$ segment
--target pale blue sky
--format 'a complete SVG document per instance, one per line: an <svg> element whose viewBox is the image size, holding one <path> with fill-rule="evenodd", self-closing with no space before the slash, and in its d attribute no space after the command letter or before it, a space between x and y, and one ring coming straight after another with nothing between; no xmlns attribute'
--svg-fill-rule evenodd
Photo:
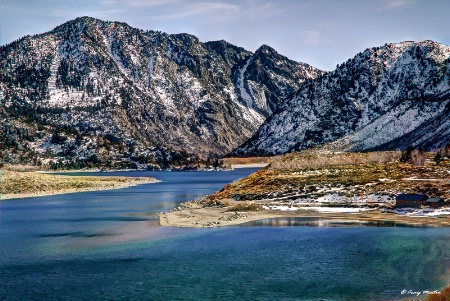
<svg viewBox="0 0 450 301"><path fill-rule="evenodd" d="M324 70L333 70L337 64L347 60L365 48L409 40L419 41L430 39L448 45L450 44L450 0L280 0L276 1L256 0L206 0L200 1L184 0L0 0L0 44L8 43L27 34L43 33L69 20L82 16L90 16L105 20L125 22L134 27L162 31L169 33L189 33L195 35L203 42L223 39L231 43L253 51L263 44L273 47L280 53L292 59L310 64Z"/></svg>

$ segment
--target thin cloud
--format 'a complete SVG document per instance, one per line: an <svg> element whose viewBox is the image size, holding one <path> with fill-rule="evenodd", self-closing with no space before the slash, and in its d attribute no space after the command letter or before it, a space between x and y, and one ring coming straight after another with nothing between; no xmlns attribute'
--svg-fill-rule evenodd
<svg viewBox="0 0 450 301"><path fill-rule="evenodd" d="M209 17L209 16L218 12L222 14L226 14L232 12L238 12L240 7L228 3L216 2L201 2L190 5L186 6L183 10L177 13L164 15L156 18L160 20L180 19L200 15L205 15L205 17Z"/></svg>
<svg viewBox="0 0 450 301"><path fill-rule="evenodd" d="M101 0L97 2L102 5L120 5L126 7L136 8L143 7L141 8L150 7L156 7L169 5L177 2L181 2L183 0Z"/></svg>
<svg viewBox="0 0 450 301"><path fill-rule="evenodd" d="M234 20L251 19L253 20L266 18L283 13L278 6L272 3L264 3L252 0L247 1L242 1L236 4L223 1L210 1L196 2L180 1L177 9L172 12L168 12L165 14L152 17L151 19L161 21L183 19L192 17L196 17L201 21L208 23L232 22Z"/></svg>
<svg viewBox="0 0 450 301"><path fill-rule="evenodd" d="M267 3L263 4L259 3L255 3L254 1L250 1L248 7L242 9L242 14L243 14L249 18L255 19L259 19L268 17L276 15L282 13L282 11L279 6L277 6L273 3Z"/></svg>
<svg viewBox="0 0 450 301"><path fill-rule="evenodd" d="M407 6L411 5L413 2L414 1L406 0L390 0L386 2L385 2L383 6L383 9L386 10L391 10L396 9Z"/></svg>
<svg viewBox="0 0 450 301"><path fill-rule="evenodd" d="M133 7L151 7L164 6L179 2L182 0L124 0L126 1L121 1L123 5L127 5Z"/></svg>
<svg viewBox="0 0 450 301"><path fill-rule="evenodd" d="M108 5L114 5L118 3L116 0L104 0L99 2L101 3L99 4Z"/></svg>
<svg viewBox="0 0 450 301"><path fill-rule="evenodd" d="M314 45L312 46L331 44L336 43L336 40L328 38L330 37L326 35L325 35L320 31L314 30L310 30L308 31L304 31L300 33L301 39L302 37L303 44L308 45Z"/></svg>
<svg viewBox="0 0 450 301"><path fill-rule="evenodd" d="M311 45L318 45L322 43L322 37L319 31L304 31L300 34L302 35L304 44Z"/></svg>
<svg viewBox="0 0 450 301"><path fill-rule="evenodd" d="M123 9L119 9L111 8L113 9L101 10L78 10L80 11L65 9L52 9L45 12L45 15L52 17L58 17L62 18L66 17L73 18L81 16L90 16L94 17L114 15L118 15L123 13L126 11Z"/></svg>

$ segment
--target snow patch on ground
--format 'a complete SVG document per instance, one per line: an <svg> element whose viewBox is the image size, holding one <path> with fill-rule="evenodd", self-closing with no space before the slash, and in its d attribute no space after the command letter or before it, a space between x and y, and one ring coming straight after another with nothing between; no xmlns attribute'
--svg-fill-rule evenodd
<svg viewBox="0 0 450 301"><path fill-rule="evenodd" d="M396 208L398 209L387 210L385 211L401 215L412 217L431 217L446 216L450 216L450 208L440 208L436 209L432 208L426 208L422 209L414 208Z"/></svg>
<svg viewBox="0 0 450 301"><path fill-rule="evenodd" d="M262 206L266 209L281 211L311 210L315 210L321 212L358 212L370 210L375 210L371 208L367 208L368 205L372 205L375 207L389 205L393 205L393 202L388 195L369 194L360 196L356 196L351 197L337 194L329 194L319 197L305 197L294 200L290 199L292 197L279 198L275 198L271 200L265 200L272 203Z"/></svg>
<svg viewBox="0 0 450 301"><path fill-rule="evenodd" d="M338 207L300 207L300 209L308 210L312 210L317 211L323 213L356 213L368 211L373 210L374 209L366 208L356 208Z"/></svg>
<svg viewBox="0 0 450 301"><path fill-rule="evenodd" d="M281 205L269 206L263 206L264 209L268 209L278 211L289 211L306 210L317 211L321 213L356 213L373 210L375 209L366 208L362 208L342 207L323 207L315 206L317 207L299 206Z"/></svg>

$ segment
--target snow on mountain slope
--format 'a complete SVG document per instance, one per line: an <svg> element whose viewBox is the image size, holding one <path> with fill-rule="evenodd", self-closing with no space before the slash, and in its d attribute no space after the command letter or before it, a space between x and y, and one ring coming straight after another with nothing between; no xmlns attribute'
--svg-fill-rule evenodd
<svg viewBox="0 0 450 301"><path fill-rule="evenodd" d="M25 37L1 48L0 86L2 106L7 114L3 123L22 117L32 124L42 124L63 132L72 131L100 137L114 137L114 141L121 141L138 156L148 149L159 147L205 156L225 154L251 137L269 114L278 107L289 94L294 93L304 81L324 73L306 64L291 61L265 45L253 53L223 41L201 42L194 36L187 34L170 34L154 31L143 31L119 22L107 22L85 16L63 24L50 32L39 35Z"/></svg>
<svg viewBox="0 0 450 301"><path fill-rule="evenodd" d="M390 149L403 148L410 144L422 145L428 148L439 147L450 142L449 129L442 125L449 123L450 77L450 47L431 41L417 42L406 42L368 49L342 64L333 71L304 84L294 96L284 102L274 114L268 118L255 135L247 143L235 150L233 154L279 154L330 143L325 147L336 150L350 150L357 151L375 149Z"/></svg>
<svg viewBox="0 0 450 301"><path fill-rule="evenodd" d="M418 103L410 100L403 102L360 130L343 137L324 146L325 149L352 151L386 149L406 149L409 144L428 146L427 147L432 149L441 147L449 141L450 135L450 99L439 102L422 102Z"/></svg>

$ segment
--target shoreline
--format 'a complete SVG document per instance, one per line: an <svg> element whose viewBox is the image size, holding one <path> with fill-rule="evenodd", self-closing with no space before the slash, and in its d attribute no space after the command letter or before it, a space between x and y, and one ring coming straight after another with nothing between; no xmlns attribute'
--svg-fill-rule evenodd
<svg viewBox="0 0 450 301"><path fill-rule="evenodd" d="M169 168L165 169L157 169L153 170L141 169L107 169L95 168L89 169L57 170L26 170L2 169L2 171L29 172L33 172L43 174L60 174L83 173L101 173L126 172L143 172L147 171L151 172L156 171L173 171L177 172L182 171L227 171L235 169L248 168L263 168L269 165L271 163L246 163L240 164L230 164L229 167L231 168L219 168L215 169L209 168L202 168L194 170L184 170L180 167Z"/></svg>
<svg viewBox="0 0 450 301"><path fill-rule="evenodd" d="M138 185L160 182L160 180L150 177L135 177L113 176L88 176L66 175L38 172L34 171L30 172L7 171L2 174L0 201L7 200L28 198L64 194L104 190L120 189Z"/></svg>
<svg viewBox="0 0 450 301"><path fill-rule="evenodd" d="M433 153L427 153L425 162L421 165L415 165L410 162L402 162L400 152L338 153L321 153L313 151L303 151L270 158L270 166L261 169L245 178L237 180L224 186L219 190L201 199L185 203L168 213L160 213L160 224L164 226L187 227L218 227L235 225L258 220L282 217L298 217L369 221L374 222L398 223L410 225L443 226L450 227L450 194L448 176L450 160L437 164L433 160ZM422 194L428 197L439 198L447 201L442 208L436 209L426 207L397 209L395 199L400 194ZM235 159L233 163L237 165L244 163L260 164L264 161L240 161Z"/></svg>
<svg viewBox="0 0 450 301"><path fill-rule="evenodd" d="M158 214L160 221L160 226L175 227L204 228L234 226L256 221L268 219L285 218L314 218L334 220L341 220L342 223L349 222L385 223L395 223L403 225L415 226L442 227L450 227L450 218L447 216L431 217L427 216L418 216L414 217L395 214L396 213L383 212L379 209L368 210L357 212L323 212L302 209L295 211L281 211L266 209L258 211L251 211L231 212L227 211L230 207L205 207L195 202L188 202L183 204L172 212L163 212ZM233 206L236 203L230 200L226 200L232 202Z"/></svg>
<svg viewBox="0 0 450 301"><path fill-rule="evenodd" d="M121 176L107 176L109 180L108 182L99 181L94 184L96 186L91 186L71 188L64 188L60 189L56 188L49 188L49 190L43 190L31 192L15 193L4 193L0 194L0 202L3 201L38 197L85 192L122 189L143 184L148 184L160 182L160 180L150 177L125 177L128 179L124 182L118 180ZM75 170L53 171L47 171L41 170L28 172L16 171L7 171L10 173L17 173L29 175L46 176L57 177L59 181L65 177L69 177L71 179L64 182L70 183L70 180L79 180L86 177L99 178L96 176L90 176L82 175L84 176L68 175L71 173L76 173L80 172L87 173L94 173L101 172L107 174L110 172L121 171L132 172L137 170L112 170L108 171L93 169L88 170ZM233 168L253 168L266 166L267 164L261 163L263 164L246 164L238 165ZM48 189L46 186L44 189Z"/></svg>
<svg viewBox="0 0 450 301"><path fill-rule="evenodd" d="M52 191L46 191L35 193L13 194L2 194L0 198L0 202L5 201L21 199L39 197L67 194L86 192L99 191L115 190L122 189L132 187L144 184L149 184L161 182L160 180L154 179L153 181L149 180L150 181L145 181L133 183L125 183L122 185L115 185L111 187L91 187L71 189L64 189Z"/></svg>
<svg viewBox="0 0 450 301"><path fill-rule="evenodd" d="M269 165L271 163L252 163L248 164L233 164L230 166L234 169L247 168L263 168Z"/></svg>

